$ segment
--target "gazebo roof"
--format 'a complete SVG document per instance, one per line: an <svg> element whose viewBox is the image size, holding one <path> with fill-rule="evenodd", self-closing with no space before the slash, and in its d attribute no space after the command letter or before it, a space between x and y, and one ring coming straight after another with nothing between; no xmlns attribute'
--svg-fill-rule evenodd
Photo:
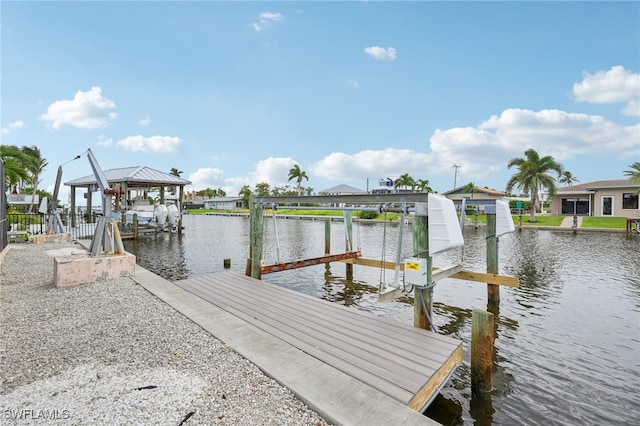
<svg viewBox="0 0 640 426"><path fill-rule="evenodd" d="M171 174L162 172L145 166L135 166L131 167L119 168L105 170L104 174L109 184L120 183L125 183L129 187L144 187L167 186L183 186L191 184L192 182ZM98 184L94 175L89 175L84 177L69 181L64 183L65 186L78 187L86 187Z"/></svg>

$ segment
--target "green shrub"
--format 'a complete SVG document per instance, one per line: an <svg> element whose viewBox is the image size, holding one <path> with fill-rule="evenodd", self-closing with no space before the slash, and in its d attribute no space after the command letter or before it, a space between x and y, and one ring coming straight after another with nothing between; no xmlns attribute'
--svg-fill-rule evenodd
<svg viewBox="0 0 640 426"><path fill-rule="evenodd" d="M374 211L361 211L358 213L358 217L361 219L376 219L378 216L378 212Z"/></svg>

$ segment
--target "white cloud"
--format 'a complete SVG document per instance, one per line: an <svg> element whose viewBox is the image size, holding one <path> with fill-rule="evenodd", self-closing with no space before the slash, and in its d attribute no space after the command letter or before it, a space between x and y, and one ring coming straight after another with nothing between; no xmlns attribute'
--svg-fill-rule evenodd
<svg viewBox="0 0 640 426"><path fill-rule="evenodd" d="M2 128L1 133L5 135L9 135L13 130L17 129L21 129L26 127L26 124L22 121L21 122L20 120L9 123L9 125Z"/></svg>
<svg viewBox="0 0 640 426"><path fill-rule="evenodd" d="M584 77L582 81L573 85L573 93L577 100L581 102L598 103L627 103L622 111L624 115L636 116L640 116L640 74L630 72L626 70L621 66L615 66L607 71L599 71L594 74L584 73Z"/></svg>
<svg viewBox="0 0 640 426"><path fill-rule="evenodd" d="M108 123L116 118L117 114L111 111L116 107L115 103L102 95L100 87L93 87L87 92L78 91L73 100L60 100L56 101L49 106L46 113L39 117L43 120L52 122L53 129L59 129L61 125L66 124L79 128L90 129L105 127Z"/></svg>
<svg viewBox="0 0 640 426"><path fill-rule="evenodd" d="M101 135L98 139L97 146L106 147L112 146L113 144L113 139L111 138L107 138L103 135Z"/></svg>
<svg viewBox="0 0 640 426"><path fill-rule="evenodd" d="M265 12L258 15L259 21L252 23L252 27L258 32L263 31L270 28L274 22L281 22L284 20L284 16L280 13Z"/></svg>
<svg viewBox="0 0 640 426"><path fill-rule="evenodd" d="M256 165L255 170L250 177L254 184L265 182L269 183L272 187L287 184L289 170L297 163L292 159L288 157L271 157L260 161Z"/></svg>
<svg viewBox="0 0 640 426"><path fill-rule="evenodd" d="M163 136L158 135L149 137L145 137L141 135L137 135L135 136L131 136L118 141L115 145L123 148L129 151L158 152L159 153L175 153L179 151L181 147L181 141L179 137Z"/></svg>
<svg viewBox="0 0 640 426"><path fill-rule="evenodd" d="M347 154L340 152L334 152L312 165L310 169L313 174L320 177L336 181L359 182L365 182L368 177L377 180L382 177L397 177L404 173L409 173L417 179L428 178L434 160L430 154L418 152L408 149L387 148L383 150L367 150L352 154Z"/></svg>
<svg viewBox="0 0 640 426"><path fill-rule="evenodd" d="M148 116L144 116L146 117L142 119L137 123L141 126L144 127L148 126L151 120L150 119Z"/></svg>
<svg viewBox="0 0 640 426"><path fill-rule="evenodd" d="M527 149L532 148L544 155L550 155L560 162L581 154L608 153L619 153L623 155L631 153L639 154L640 125L624 127L606 120L601 116L571 113L558 110L547 110L535 111L519 109L507 109L499 116L493 116L476 127L456 128L436 131L430 139L431 148L436 157L440 168L433 171L444 173L454 164L464 164L464 174L474 179L486 178L500 170L504 170L509 159L516 157L522 157Z"/></svg>
<svg viewBox="0 0 640 426"><path fill-rule="evenodd" d="M385 60L394 61L396 58L396 49L392 47L384 48L376 46L371 46L373 47L368 47L364 49L365 53L366 53L377 60Z"/></svg>
<svg viewBox="0 0 640 426"><path fill-rule="evenodd" d="M188 179L192 182L193 189L197 191L208 188L217 189L225 184L224 175L224 171L220 169L214 168L200 168L195 172L190 174Z"/></svg>

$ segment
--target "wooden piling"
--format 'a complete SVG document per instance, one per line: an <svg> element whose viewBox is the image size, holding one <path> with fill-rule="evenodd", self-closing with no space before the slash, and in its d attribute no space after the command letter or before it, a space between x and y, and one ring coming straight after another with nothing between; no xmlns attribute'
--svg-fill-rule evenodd
<svg viewBox="0 0 640 426"><path fill-rule="evenodd" d="M255 202L252 197L250 201L250 276L259 279L261 278L261 271L260 273L263 245L263 230L264 208L261 204Z"/></svg>
<svg viewBox="0 0 640 426"><path fill-rule="evenodd" d="M325 222L325 241L324 254L326 255L330 254L331 246L331 219L326 217Z"/></svg>
<svg viewBox="0 0 640 426"><path fill-rule="evenodd" d="M138 239L138 228L139 224L138 219L138 215L139 214L135 213L133 215L133 239L136 240Z"/></svg>
<svg viewBox="0 0 640 426"><path fill-rule="evenodd" d="M494 348L494 314L478 309L474 309L472 315L471 361L471 382L472 390L476 392L490 392L492 388L493 346Z"/></svg>
<svg viewBox="0 0 640 426"><path fill-rule="evenodd" d="M493 213L486 213L487 224L486 229L486 257L487 273L494 274L498 274L498 240L496 236L496 215L494 211ZM500 301L500 289L499 285L491 284L487 284L488 305L498 305Z"/></svg>
<svg viewBox="0 0 640 426"><path fill-rule="evenodd" d="M415 215L412 220L413 253L420 253L417 257L427 258L427 284L431 284L432 280L432 268L433 264L432 259L428 252L429 245L428 244L429 239L428 228L428 216L421 216ZM421 300L424 301L425 308L429 309L430 303L430 291L421 289L414 287L414 326L424 329L430 330L431 326L430 319L430 312L426 314L422 308Z"/></svg>
<svg viewBox="0 0 640 426"><path fill-rule="evenodd" d="M345 251L348 252L353 251L353 243L352 220L352 210L345 210L343 213L344 217L345 227ZM353 280L353 264L346 263L346 280Z"/></svg>

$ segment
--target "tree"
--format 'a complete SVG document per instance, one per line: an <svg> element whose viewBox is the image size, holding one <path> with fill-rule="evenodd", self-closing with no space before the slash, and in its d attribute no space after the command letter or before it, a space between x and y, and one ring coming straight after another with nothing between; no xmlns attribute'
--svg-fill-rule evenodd
<svg viewBox="0 0 640 426"><path fill-rule="evenodd" d="M37 194L38 190L39 177L48 164L48 161L42 158L40 150L37 146L34 145L30 147L24 146L20 149L25 156L26 166L27 171L30 173L31 183L33 190L33 195ZM32 214L34 203L34 197L32 197L28 212Z"/></svg>
<svg viewBox="0 0 640 426"><path fill-rule="evenodd" d="M178 168L172 167L170 171L170 174L174 176L181 177L181 175L183 172L183 171L176 169Z"/></svg>
<svg viewBox="0 0 640 426"><path fill-rule="evenodd" d="M510 178L506 186L506 192L510 193L514 187L522 189L525 193L529 193L531 197L532 208L529 222L536 222L535 215L536 208L539 204L539 191L546 188L552 196L556 190L556 183L555 178L547 174L550 171L555 171L560 176L564 171L563 167L560 163L556 162L552 156L545 156L541 158L535 149L528 149L525 153L525 158L512 158L507 165L509 169L514 166L518 167L519 171Z"/></svg>
<svg viewBox="0 0 640 426"><path fill-rule="evenodd" d="M564 171L561 175L560 179L557 181L560 183L566 184L570 186L575 182L579 182L579 179L572 175L572 173L568 171Z"/></svg>
<svg viewBox="0 0 640 426"><path fill-rule="evenodd" d="M462 188L462 192L465 193L470 193L471 195L471 199L473 199L473 196L476 191L476 187L474 183L473 182L469 182L464 186Z"/></svg>
<svg viewBox="0 0 640 426"><path fill-rule="evenodd" d="M27 160L21 149L16 146L10 145L0 145L0 157L3 161L5 166L5 190L13 188L14 190L22 181L29 181L29 176L26 165Z"/></svg>
<svg viewBox="0 0 640 426"><path fill-rule="evenodd" d="M254 192L256 196L265 197L270 195L270 186L267 182L262 182L255 185L255 190Z"/></svg>
<svg viewBox="0 0 640 426"><path fill-rule="evenodd" d="M414 180L408 173L403 173L394 183L394 190L395 188L397 193L399 188L409 188L414 189L416 184Z"/></svg>
<svg viewBox="0 0 640 426"><path fill-rule="evenodd" d="M425 179L418 179L415 184L415 188L420 192L425 192L429 193L434 191L433 190L430 186L430 184L429 180Z"/></svg>
<svg viewBox="0 0 640 426"><path fill-rule="evenodd" d="M305 178L308 182L308 177L305 171L302 171L299 165L295 163L294 167L289 170L288 181L295 179L297 186L297 193L299 197L302 193L301 181Z"/></svg>
<svg viewBox="0 0 640 426"><path fill-rule="evenodd" d="M631 169L624 172L625 176L629 176L631 179L632 183L639 185L640 185L640 162L634 162L633 164L629 166ZM636 190L636 194L640 194L640 189Z"/></svg>
<svg viewBox="0 0 640 426"><path fill-rule="evenodd" d="M249 185L244 185L240 190L238 194L238 195L242 196L242 201L244 209L249 207L249 200L252 194L252 192Z"/></svg>

